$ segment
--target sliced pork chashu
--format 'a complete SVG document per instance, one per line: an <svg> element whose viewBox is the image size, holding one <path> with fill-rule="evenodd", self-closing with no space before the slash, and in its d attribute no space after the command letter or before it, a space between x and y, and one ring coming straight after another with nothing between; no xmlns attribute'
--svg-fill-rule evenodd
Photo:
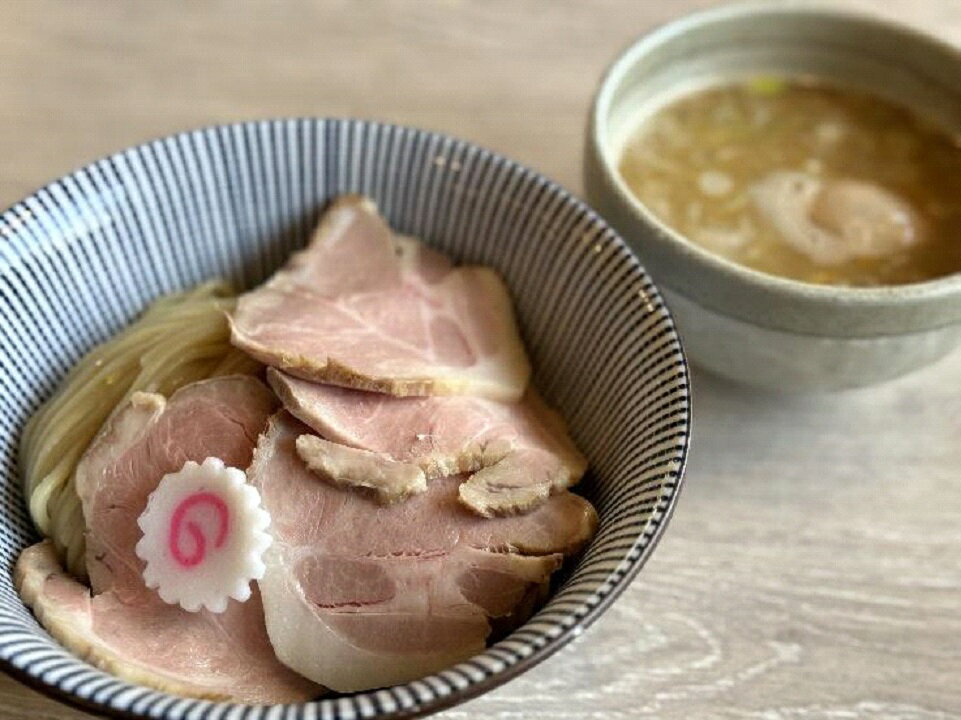
<svg viewBox="0 0 961 720"><path fill-rule="evenodd" d="M334 202L324 216L308 248L298 253L265 284L241 297L231 319L232 343L262 362L306 379L403 396L437 394L470 394L511 401L522 396L531 370L515 324L508 290L494 271L480 267L452 267L447 259L413 239L394 235L369 199L349 195Z"/></svg>
<svg viewBox="0 0 961 720"><path fill-rule="evenodd" d="M308 468L337 485L368 489L383 504L390 504L426 490L426 478L423 471L414 464L398 462L382 454L334 443L313 435L304 434L298 437L296 444L297 452Z"/></svg>
<svg viewBox="0 0 961 720"><path fill-rule="evenodd" d="M483 650L493 622L511 628L527 618L564 556L580 549L594 533L597 517L590 503L568 492L558 493L530 515L486 520L466 511L457 499L458 476L434 480L425 492L396 505L382 506L363 495L318 480L297 454L295 443L308 429L286 412L275 415L260 441L249 474L272 516L273 544L268 552L266 577L260 582L269 636L279 658L296 671L335 690L352 691L404 682L439 670Z"/></svg>
<svg viewBox="0 0 961 720"><path fill-rule="evenodd" d="M547 407L531 387L520 402L507 403L469 396L445 396L400 398L310 382L270 369L267 379L288 410L326 440L378 454L370 459L368 476L380 478L388 467L394 475L410 474L410 466L419 467L428 479L463 473L473 473L460 490L461 500L474 511L487 517L528 511L546 500L551 492L569 487L581 479L588 463L569 438L564 422L557 413Z"/></svg>
<svg viewBox="0 0 961 720"><path fill-rule="evenodd" d="M255 588L251 599L243 605L233 603L223 615L212 617L205 611L193 614L161 602L145 602L132 606L111 592L91 597L90 589L67 574L60 565L52 542L46 541L23 550L15 568L15 582L24 602L53 637L66 648L96 666L126 680L174 694L214 700L236 700L260 704L304 701L319 695L323 690L279 663L266 635L259 591Z"/></svg>
<svg viewBox="0 0 961 720"><path fill-rule="evenodd" d="M315 697L321 689L279 663L267 637L259 592L246 603L230 602L225 613L191 612L165 603L142 582L143 563L133 550L141 535L137 523L150 494L165 473L178 471L188 459L201 462L208 456L220 457L228 466L247 468L257 439L277 401L261 382L249 377L225 377L195 383L179 390L168 399L156 394L137 393L113 417L88 449L77 469L77 485L87 526L87 561L92 591L62 573L46 542L23 551L16 573L25 598L47 630L70 650L125 679L182 695L260 703L291 702Z"/></svg>

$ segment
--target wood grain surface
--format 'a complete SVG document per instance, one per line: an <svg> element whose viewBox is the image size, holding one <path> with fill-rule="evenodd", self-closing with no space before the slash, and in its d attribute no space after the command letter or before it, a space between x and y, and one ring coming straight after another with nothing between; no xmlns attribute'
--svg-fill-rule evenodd
<svg viewBox="0 0 961 720"><path fill-rule="evenodd" d="M443 714L449 720L677 718L754 718L761 720L868 718L961 719L961 357L959 353L920 373L879 387L824 397L787 398L755 393L695 374L695 434L686 490L663 542L636 582L597 624L559 655L498 690ZM598 77L620 47L654 24L707 3L634 0L520 2L144 2L0 0L0 206L6 206L45 182L113 150L174 131L222 121L289 115L346 115L371 117L447 131L506 153L579 192L583 124ZM845 3L897 18L961 44L961 0L849 0ZM83 716L0 675L0 718L72 720Z"/></svg>

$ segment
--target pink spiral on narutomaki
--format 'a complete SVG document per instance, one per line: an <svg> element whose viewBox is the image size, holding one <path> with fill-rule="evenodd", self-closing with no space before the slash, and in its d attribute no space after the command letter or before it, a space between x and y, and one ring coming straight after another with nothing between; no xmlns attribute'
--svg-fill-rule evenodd
<svg viewBox="0 0 961 720"><path fill-rule="evenodd" d="M155 590L163 601L193 612L203 609L216 613L225 611L231 598L242 603L252 596L251 582L262 578L265 571L263 556L272 540L268 531L270 516L262 506L259 492L247 482L244 470L226 466L219 458L209 457L202 463L187 461L177 472L165 474L148 498L147 507L137 520L142 533L134 551L144 563L142 575L146 587Z"/></svg>
<svg viewBox="0 0 961 720"><path fill-rule="evenodd" d="M172 514L168 539L168 546L172 556L183 567L194 567L203 562L207 552L205 535L198 523L187 518L188 513L197 506L210 506L217 514L217 535L214 542L215 549L222 547L228 535L230 526L230 516L227 504L219 495L211 492L199 492L189 496L179 503ZM185 529L193 541L193 552L186 554L181 547L181 539Z"/></svg>

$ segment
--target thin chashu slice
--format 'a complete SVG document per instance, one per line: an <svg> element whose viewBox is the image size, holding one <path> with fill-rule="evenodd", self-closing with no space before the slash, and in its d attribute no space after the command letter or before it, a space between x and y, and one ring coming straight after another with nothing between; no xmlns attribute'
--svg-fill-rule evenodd
<svg viewBox="0 0 961 720"><path fill-rule="evenodd" d="M267 283L242 296L230 318L232 343L262 362L305 379L401 396L467 394L514 401L522 395L530 377L530 367L517 329L507 288L493 269L471 266L453 268L446 258L413 239L394 235L370 199L347 195L334 201L323 217L308 248L296 254Z"/></svg>
<svg viewBox="0 0 961 720"><path fill-rule="evenodd" d="M371 452L368 477L381 478L385 462L397 473L412 465L420 468L428 479L463 473L472 473L460 490L461 501L476 513L489 517L527 512L537 507L552 493L572 486L582 478L588 463L569 437L563 418L544 403L532 387L520 402L507 403L469 396L443 396L400 398L314 383L269 368L268 381L288 411L329 442Z"/></svg>
<svg viewBox="0 0 961 720"><path fill-rule="evenodd" d="M598 518L591 504L570 492L561 492L527 515L487 520L468 512L456 498L460 477L436 479L426 490L403 503L381 506L362 493L349 492L317 479L298 456L294 444L308 429L285 411L273 417L258 446L248 474L272 516L273 543L266 557L267 573L260 583L270 638L278 656L289 666L319 683L340 691L356 691L408 681L439 670L482 651L493 626L503 632L525 621L546 591L549 580L565 556L578 551L593 536Z"/></svg>
<svg viewBox="0 0 961 720"><path fill-rule="evenodd" d="M263 703L292 702L314 698L323 690L285 667L276 657L267 637L260 594L256 591L246 603L230 601L225 613L191 612L165 602L142 581L143 563L133 550L141 535L137 522L149 496L166 473L178 471L188 459L201 463L208 456L220 457L228 466L247 468L259 434L277 403L269 389L253 377L235 376L201 381L184 387L167 399L154 393L137 393L111 417L78 464L76 479L87 529L87 564L93 593L58 568L46 543L23 552L17 570L25 602L32 607L43 625L71 651L127 680L177 694L213 699Z"/></svg>
<svg viewBox="0 0 961 720"><path fill-rule="evenodd" d="M298 454L304 461L309 469L337 485L367 489L383 504L390 504L426 490L426 479L422 470L416 465L396 461L382 454L330 442L314 435L304 434L297 438L296 447Z"/></svg>
<svg viewBox="0 0 961 720"><path fill-rule="evenodd" d="M52 542L47 540L24 549L16 563L14 577L22 599L52 636L67 649L99 668L131 682L178 695L213 700L267 704L306 701L319 695L323 689L279 664L266 635L260 593L256 588L249 602L229 608L221 620L224 629L214 635L210 618L161 603L149 602L133 610L112 592L91 596L90 589L63 571ZM181 653L192 654L198 644L206 643L205 662L192 664L188 671L171 671ZM222 670L247 662L248 671L242 674Z"/></svg>

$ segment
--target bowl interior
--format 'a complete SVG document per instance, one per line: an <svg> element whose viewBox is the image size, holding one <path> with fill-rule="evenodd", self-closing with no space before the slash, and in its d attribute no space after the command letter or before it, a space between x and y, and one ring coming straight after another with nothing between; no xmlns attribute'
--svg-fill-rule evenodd
<svg viewBox="0 0 961 720"><path fill-rule="evenodd" d="M620 239L592 212L553 183L509 161L464 142L411 129L357 121L287 120L218 127L179 135L109 157L48 186L0 216L0 485L3 497L0 555L7 572L0 574L0 659L28 680L98 711L170 718L274 718L276 709L181 699L123 682L75 658L50 639L19 600L9 572L20 550L37 539L22 498L15 459L22 425L82 354L129 322L151 299L219 275L246 289L263 280L306 240L327 200L348 191L371 195L396 230L423 238L463 262L489 264L501 272L510 288L541 391L562 410L592 469L578 490L594 501L602 521L596 539L567 573L554 597L530 622L471 661L408 685L286 708L284 718L404 716L452 704L494 686L553 652L593 620L631 579L651 551L673 507L685 461L690 421L687 367L672 321L654 285Z"/></svg>

